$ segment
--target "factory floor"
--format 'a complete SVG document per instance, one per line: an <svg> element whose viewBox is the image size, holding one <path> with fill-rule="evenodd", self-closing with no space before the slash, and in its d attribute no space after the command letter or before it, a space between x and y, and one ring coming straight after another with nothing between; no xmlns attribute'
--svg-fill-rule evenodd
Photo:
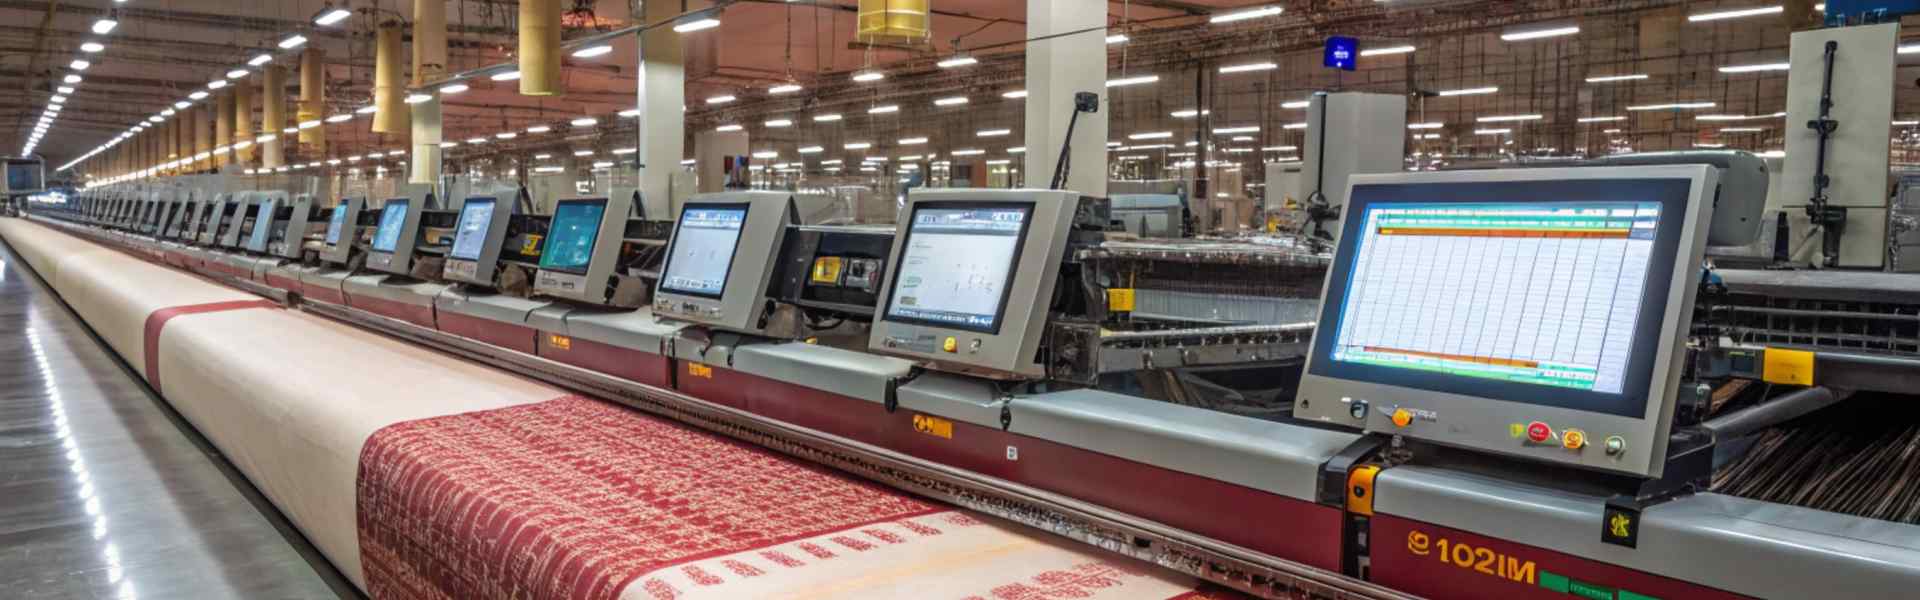
<svg viewBox="0 0 1920 600"><path fill-rule="evenodd" d="M358 594L254 489L111 354L10 251L0 245L0 598L352 598Z"/></svg>

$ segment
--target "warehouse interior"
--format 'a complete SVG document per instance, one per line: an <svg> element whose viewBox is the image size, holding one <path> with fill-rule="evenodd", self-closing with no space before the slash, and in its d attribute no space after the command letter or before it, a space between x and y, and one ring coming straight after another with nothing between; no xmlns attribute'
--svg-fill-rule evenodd
<svg viewBox="0 0 1920 600"><path fill-rule="evenodd" d="M508 598L1677 599L1905 597L1920 580L1920 411L1909 404L1920 376L1920 34L1920 2L1459 0L0 0L0 598Z"/></svg>

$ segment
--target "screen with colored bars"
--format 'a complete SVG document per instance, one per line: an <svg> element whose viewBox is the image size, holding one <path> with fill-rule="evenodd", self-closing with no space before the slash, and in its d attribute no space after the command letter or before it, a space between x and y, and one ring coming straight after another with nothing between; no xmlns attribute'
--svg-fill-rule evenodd
<svg viewBox="0 0 1920 600"><path fill-rule="evenodd" d="M543 269L574 273L583 273L587 270L605 211L605 201L563 201L556 208L552 218L547 242L539 265Z"/></svg>
<svg viewBox="0 0 1920 600"><path fill-rule="evenodd" d="M348 208L346 200L342 200L340 204L336 205L333 209L326 234L325 243L330 246L337 245L340 240L347 216Z"/></svg>
<svg viewBox="0 0 1920 600"><path fill-rule="evenodd" d="M376 251L391 253L395 251L405 222L409 201L404 199L393 199L386 203L372 243L372 249Z"/></svg>
<svg viewBox="0 0 1920 600"><path fill-rule="evenodd" d="M718 206L714 205L702 206L690 205L683 209L662 281L662 288L669 291L714 298L719 298L723 293L748 209L747 204Z"/></svg>
<svg viewBox="0 0 1920 600"><path fill-rule="evenodd" d="M491 198L470 198L464 204L457 225L455 239L449 255L453 258L471 261L478 260L487 235L496 201Z"/></svg>
<svg viewBox="0 0 1920 600"><path fill-rule="evenodd" d="M1622 394L1662 208L1659 203L1613 202L1464 204L1372 203L1366 210L1331 356L1337 361L1613 394Z"/></svg>
<svg viewBox="0 0 1920 600"><path fill-rule="evenodd" d="M1030 209L1026 204L985 207L950 208L923 205L914 209L886 315L889 320L913 322L987 333L998 333L1002 311Z"/></svg>

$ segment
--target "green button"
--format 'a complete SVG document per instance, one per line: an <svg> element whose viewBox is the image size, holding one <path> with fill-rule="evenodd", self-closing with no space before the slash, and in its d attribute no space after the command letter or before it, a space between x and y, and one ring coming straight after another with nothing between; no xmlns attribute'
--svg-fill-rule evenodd
<svg viewBox="0 0 1920 600"><path fill-rule="evenodd" d="M1570 581L1569 593L1576 596L1593 600L1615 600L1614 589L1577 581Z"/></svg>
<svg viewBox="0 0 1920 600"><path fill-rule="evenodd" d="M1658 598L1632 592L1625 590L1619 590L1618 593L1619 597L1618 600L1659 600Z"/></svg>
<svg viewBox="0 0 1920 600"><path fill-rule="evenodd" d="M1560 593L1568 593L1570 579L1563 576L1543 570L1539 571L1538 584L1542 587Z"/></svg>

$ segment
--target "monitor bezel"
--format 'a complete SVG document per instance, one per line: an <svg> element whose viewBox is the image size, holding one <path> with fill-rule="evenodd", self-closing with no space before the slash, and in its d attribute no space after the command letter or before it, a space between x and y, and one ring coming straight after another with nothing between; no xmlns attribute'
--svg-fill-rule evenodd
<svg viewBox="0 0 1920 600"><path fill-rule="evenodd" d="M739 248L749 229L752 202L687 202L682 207L680 215L676 219L666 258L660 269L659 290L669 293L718 300L723 299L733 276L733 269L738 260ZM680 231L687 213L692 210L719 210L738 211L740 215L740 226L728 255L728 260L718 292L710 293L688 290L671 286L667 283L673 264L673 260L680 241Z"/></svg>
<svg viewBox="0 0 1920 600"><path fill-rule="evenodd" d="M369 243L370 250L374 252L393 254L397 252L401 245L412 200L406 197L388 199L382 206L380 216L375 227L375 232ZM389 216L398 208L398 219L395 224L392 248L380 248L380 240L387 225Z"/></svg>
<svg viewBox="0 0 1920 600"><path fill-rule="evenodd" d="M1033 202L976 200L929 200L915 204L902 228L903 232L897 242L896 264L889 267L894 273L889 282L887 292L883 297L878 315L884 321L998 336L1005 324L1007 308L1013 291L1013 286L1036 212ZM983 209L1018 208L1025 214L1002 285L1002 294L996 306L992 328L975 327L935 320L896 316L890 311L897 296L897 289L904 273L906 254L911 247L914 225L921 210Z"/></svg>
<svg viewBox="0 0 1920 600"><path fill-rule="evenodd" d="M470 197L463 201L455 225L455 239L447 251L448 259L476 262L486 253L487 238L491 230L492 220L498 216L496 211L500 203L498 197L481 196ZM474 233L479 239L472 256L462 256L459 252L461 242L469 232L464 227L468 210L477 206L486 206L485 210L487 222Z"/></svg>
<svg viewBox="0 0 1920 600"><path fill-rule="evenodd" d="M1357 187L1415 182L1428 183L1530 181L1581 181L1615 179L1688 179L1687 203L1677 215L1681 233L1670 279L1664 282L1649 280L1648 286L1665 289L1668 300L1652 345L1654 365L1643 413L1629 417L1463 394L1440 392L1318 375L1316 365L1322 358L1309 351L1294 403L1294 418L1338 425L1476 451L1589 470L1656 478L1663 473L1675 403L1684 368L1686 328L1690 322L1718 174L1705 165L1548 168L1357 175L1349 184L1349 199ZM1534 422L1547 424L1554 434L1549 443L1532 443L1523 436ZM1586 447L1562 448L1560 433L1577 428L1588 436ZM1602 451L1604 439L1619 437L1620 452ZM1392 416L1401 410L1410 418L1397 424ZM1541 393L1557 393L1560 389L1537 385ZM1317 330L1309 348L1318 346L1322 331ZM1343 209L1343 219L1358 212Z"/></svg>
<svg viewBox="0 0 1920 600"><path fill-rule="evenodd" d="M547 238L542 242L543 246L541 261L538 266L540 270L579 276L587 274L593 265L594 253L590 252L587 262L577 267L562 267L553 265L548 263L554 240L551 229L557 220L562 207L570 205L586 205L597 204L603 209L600 218L596 220L595 229L587 244L590 249L597 249L607 222L606 211L610 208L611 202L609 198L593 197L564 199L556 202Z"/></svg>

